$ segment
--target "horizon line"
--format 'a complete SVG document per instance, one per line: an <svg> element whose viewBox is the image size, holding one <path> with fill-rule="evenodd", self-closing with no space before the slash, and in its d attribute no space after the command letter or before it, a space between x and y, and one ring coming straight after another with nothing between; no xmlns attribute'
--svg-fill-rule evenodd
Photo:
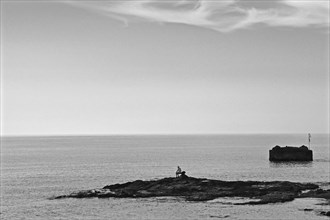
<svg viewBox="0 0 330 220"><path fill-rule="evenodd" d="M284 133L276 132L259 132L261 133L255 132L250 133L246 132L238 132L236 133L125 133L93 134L17 134L19 135L13 134L6 135L0 134L1 139L2 138L11 137L81 137L86 136L84 137L88 137L115 136L195 136L193 135L199 136L197 135L201 136L226 135L300 135L309 134L326 135L330 135L330 132L314 132L316 133L308 132L294 132L290 133L288 132Z"/></svg>

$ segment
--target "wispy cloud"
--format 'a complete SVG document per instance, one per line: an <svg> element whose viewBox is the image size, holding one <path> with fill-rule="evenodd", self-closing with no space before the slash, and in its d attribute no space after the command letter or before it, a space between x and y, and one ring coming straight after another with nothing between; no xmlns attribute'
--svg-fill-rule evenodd
<svg viewBox="0 0 330 220"><path fill-rule="evenodd" d="M174 23L190 25L207 28L223 32L227 32L239 29L250 28L257 24L262 24L270 26L305 27L313 26L314 27L329 27L329 10L330 0L278 0L266 1L226 0L134 0L126 1L118 0L116 1L87 2L71 1L72 4L89 8L103 13L121 21L127 25L133 22L145 22Z"/></svg>

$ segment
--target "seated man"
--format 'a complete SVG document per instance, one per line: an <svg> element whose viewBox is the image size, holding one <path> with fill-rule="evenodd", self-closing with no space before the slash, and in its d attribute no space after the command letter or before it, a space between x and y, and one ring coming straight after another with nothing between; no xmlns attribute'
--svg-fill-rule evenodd
<svg viewBox="0 0 330 220"><path fill-rule="evenodd" d="M182 172L180 167L178 165L178 168L176 172L176 177L179 177L180 176Z"/></svg>

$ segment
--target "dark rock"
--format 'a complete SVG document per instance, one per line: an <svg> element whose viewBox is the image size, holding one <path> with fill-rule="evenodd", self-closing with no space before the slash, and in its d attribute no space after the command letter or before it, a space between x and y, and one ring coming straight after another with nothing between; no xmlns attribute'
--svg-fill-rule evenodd
<svg viewBox="0 0 330 220"><path fill-rule="evenodd" d="M330 200L330 189L326 190L320 189L314 189L316 190L311 190L307 192L301 193L299 196L299 198L322 198Z"/></svg>
<svg viewBox="0 0 330 220"><path fill-rule="evenodd" d="M227 218L231 216L229 215L219 216L213 215L208 216L211 218Z"/></svg>
<svg viewBox="0 0 330 220"><path fill-rule="evenodd" d="M324 191L316 191L320 193L318 194L312 190L317 189L317 185L309 183L297 183L285 181L259 182L261 181L223 181L189 177L185 173L178 178L167 178L156 180L143 181L141 180L119 184L108 185L100 189L88 190L80 191L65 195L55 197L55 199L68 198L88 198L92 197L105 198L111 197L124 198L140 198L149 197L172 196L179 196L184 198L189 201L206 201L221 197L244 197L254 199L254 200L244 204L264 204L291 201L298 197L312 197L316 195L320 196L324 195ZM303 194L302 190L311 190L307 193Z"/></svg>
<svg viewBox="0 0 330 220"><path fill-rule="evenodd" d="M304 145L300 147L290 147L292 146L281 147L277 145L273 149L269 151L269 160L272 161L312 161L313 159L313 154L312 150L310 150L305 146Z"/></svg>
<svg viewBox="0 0 330 220"><path fill-rule="evenodd" d="M330 211L321 211L320 214L322 215L329 216L330 218Z"/></svg>
<svg viewBox="0 0 330 220"><path fill-rule="evenodd" d="M187 176L185 171L182 171L180 177L182 179L186 179L189 177Z"/></svg>

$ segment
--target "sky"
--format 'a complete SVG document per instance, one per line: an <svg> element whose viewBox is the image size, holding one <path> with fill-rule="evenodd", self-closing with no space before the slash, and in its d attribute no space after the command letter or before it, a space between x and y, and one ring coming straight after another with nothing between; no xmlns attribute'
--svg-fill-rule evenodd
<svg viewBox="0 0 330 220"><path fill-rule="evenodd" d="M329 1L295 1L291 0L255 1L230 0L226 1L194 0L162 1L153 0L137 1L6 1L1 1L1 135L31 135L168 134L267 133L329 133Z"/></svg>

